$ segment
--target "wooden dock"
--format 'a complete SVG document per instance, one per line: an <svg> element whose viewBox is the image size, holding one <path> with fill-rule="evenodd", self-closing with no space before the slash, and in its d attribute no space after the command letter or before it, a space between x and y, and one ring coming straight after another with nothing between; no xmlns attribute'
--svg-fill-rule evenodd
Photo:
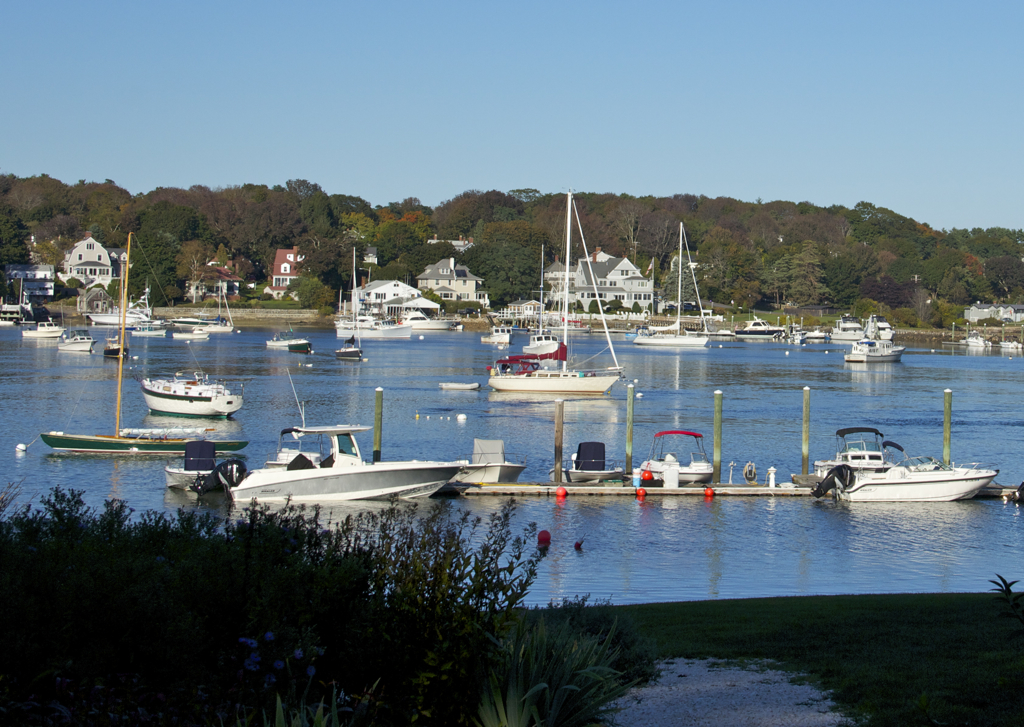
<svg viewBox="0 0 1024 727"><path fill-rule="evenodd" d="M484 496L517 497L521 496L556 497L558 487L565 487L568 497L583 496L621 496L636 497L637 488L620 482L612 482L604 485L560 484L546 482L541 483L489 484L474 484L457 488L462 495L472 497ZM763 484L753 485L711 485L716 497L722 496L757 497L811 497L811 487L782 483L773 488ZM677 488L645 487L646 497L704 497L706 485L694 486L690 485ZM1009 497L1016 491L1016 487L1006 487L993 483L980 491L974 498L987 499Z"/></svg>

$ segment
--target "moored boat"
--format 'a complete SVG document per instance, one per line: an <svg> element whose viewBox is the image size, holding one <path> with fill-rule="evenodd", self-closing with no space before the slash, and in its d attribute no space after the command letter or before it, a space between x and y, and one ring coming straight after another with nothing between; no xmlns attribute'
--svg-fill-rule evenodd
<svg viewBox="0 0 1024 727"><path fill-rule="evenodd" d="M892 341L884 339L878 340L865 339L853 344L851 352L844 355L844 361L852 363L890 363L899 362L905 350L904 346L893 345Z"/></svg>
<svg viewBox="0 0 1024 727"><path fill-rule="evenodd" d="M847 315L843 315L833 326L830 336L831 342L853 343L864 339L865 335L865 331L859 320L855 317Z"/></svg>
<svg viewBox="0 0 1024 727"><path fill-rule="evenodd" d="M297 337L290 331L282 331L275 334L274 337L266 342L267 348L281 350L286 350L290 352L308 354L312 353L312 348L308 339Z"/></svg>
<svg viewBox="0 0 1024 727"><path fill-rule="evenodd" d="M907 457L883 471L855 470L848 465L840 465L831 470L812 492L815 497L822 497L832 490L836 499L851 501L874 502L940 502L969 499L994 479L999 470L986 469L976 465L958 467L946 464L928 456Z"/></svg>
<svg viewBox="0 0 1024 727"><path fill-rule="evenodd" d="M780 326L771 324L767 321L760 319L755 315L750 321L747 321L744 327L735 329L735 335L736 339L744 341L767 341L784 340L786 332L784 328Z"/></svg>
<svg viewBox="0 0 1024 727"><path fill-rule="evenodd" d="M141 381L142 392L147 405L153 413L200 417L229 417L242 407L244 390L241 383L234 391L222 382L210 380L207 374L201 371L190 373L177 372L172 378L146 378Z"/></svg>
<svg viewBox="0 0 1024 727"><path fill-rule="evenodd" d="M51 320L41 321L36 324L34 328L28 329L23 329L21 332L22 337L26 338L41 339L59 339L65 332L65 328L55 323Z"/></svg>
<svg viewBox="0 0 1024 727"><path fill-rule="evenodd" d="M664 484L666 469L673 468L678 470L677 480L681 484L694 484L711 482L713 475L713 466L708 460L703 444L703 435L692 431L676 430L669 430L655 433L649 457L640 466L642 479L645 485L660 485ZM689 451L688 464L682 453Z"/></svg>
<svg viewBox="0 0 1024 727"><path fill-rule="evenodd" d="M613 480L623 480L623 468L610 460L606 459L605 452L605 444L601 442L581 442L578 446L577 452L572 455L569 461L561 462L562 472L562 481L568 484L573 484L601 482ZM551 469L548 474L551 481L555 481L555 470Z"/></svg>
<svg viewBox="0 0 1024 727"><path fill-rule="evenodd" d="M489 440L474 438L474 450L471 458L465 462L461 471L453 478L453 482L480 484L516 483L526 466L526 456L511 455L506 452L503 440Z"/></svg>
<svg viewBox="0 0 1024 727"><path fill-rule="evenodd" d="M96 342L86 330L73 330L65 333L58 343L58 349L61 351L67 351L91 353Z"/></svg>

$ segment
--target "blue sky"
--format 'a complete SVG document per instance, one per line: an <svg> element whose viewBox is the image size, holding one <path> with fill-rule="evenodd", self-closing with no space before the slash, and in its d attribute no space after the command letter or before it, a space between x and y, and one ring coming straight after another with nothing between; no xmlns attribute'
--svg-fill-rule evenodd
<svg viewBox="0 0 1024 727"><path fill-rule="evenodd" d="M135 194L161 186L279 184L295 177L317 182L329 193L356 194L377 205L415 196L431 207L468 189L537 189L665 195L683 193L848 205L865 200L938 227L1024 227L1024 144L1022 92L1024 4L1017 2L575 2L178 2L40 1L4 4L5 42L0 45L4 110L0 117L0 172L26 176L45 173L67 182L112 179Z"/></svg>

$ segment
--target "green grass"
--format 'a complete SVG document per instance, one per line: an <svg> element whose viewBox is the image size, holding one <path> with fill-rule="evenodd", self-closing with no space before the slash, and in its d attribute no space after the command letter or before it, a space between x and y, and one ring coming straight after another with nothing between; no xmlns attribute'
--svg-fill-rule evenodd
<svg viewBox="0 0 1024 727"><path fill-rule="evenodd" d="M830 691L844 713L872 727L921 724L979 725L1024 725L1024 632L1018 623L998 616L1003 609L992 594L928 594L777 598L654 604L619 607L636 621L642 633L655 641L661 658L772 659L788 670L800 672Z"/></svg>

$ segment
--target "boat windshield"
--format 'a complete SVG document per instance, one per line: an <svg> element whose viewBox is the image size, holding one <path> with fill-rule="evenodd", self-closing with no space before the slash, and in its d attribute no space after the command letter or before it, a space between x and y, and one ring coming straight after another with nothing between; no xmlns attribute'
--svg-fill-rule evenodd
<svg viewBox="0 0 1024 727"><path fill-rule="evenodd" d="M336 440L338 453L342 455L353 456L353 457L357 456L357 449L352 435L347 433L337 435Z"/></svg>
<svg viewBox="0 0 1024 727"><path fill-rule="evenodd" d="M900 464L912 472L921 472L945 470L950 470L951 467L929 456L922 456L918 457L909 457Z"/></svg>

